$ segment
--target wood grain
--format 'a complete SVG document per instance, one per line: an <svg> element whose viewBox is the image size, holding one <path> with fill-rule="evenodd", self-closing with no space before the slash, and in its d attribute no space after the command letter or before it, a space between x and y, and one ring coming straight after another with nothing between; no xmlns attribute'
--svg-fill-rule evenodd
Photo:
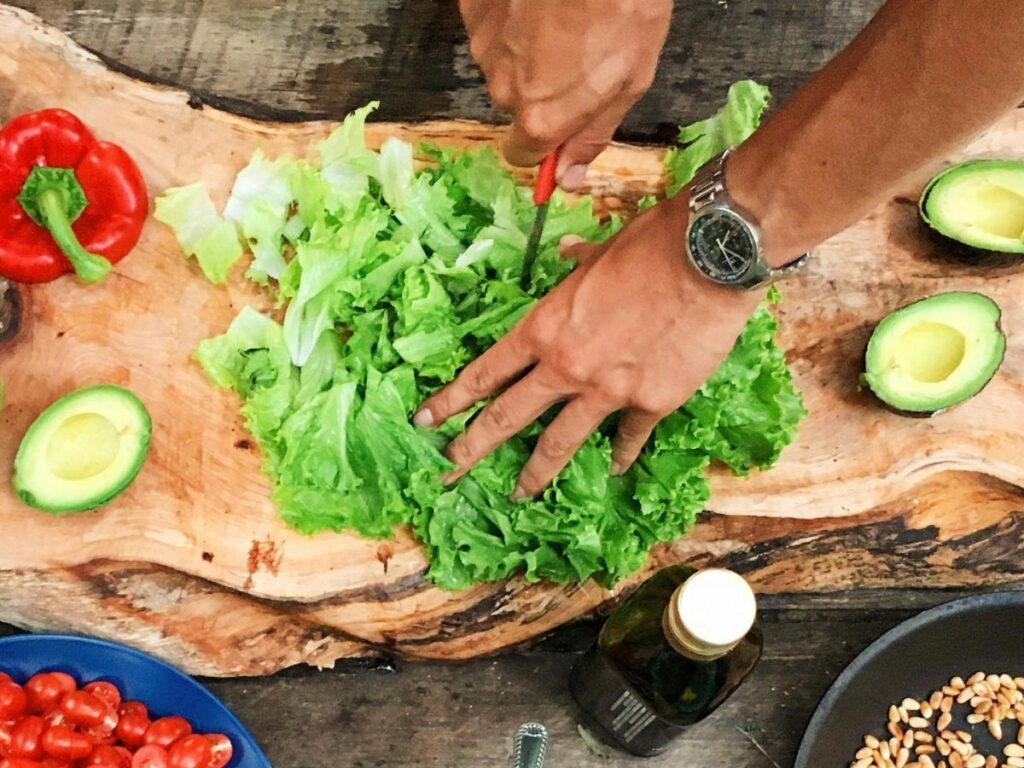
<svg viewBox="0 0 1024 768"><path fill-rule="evenodd" d="M31 628L74 629L133 641L194 671L209 674L261 674L302 662L325 666L338 657L380 651L416 658L463 658L488 653L536 637L607 602L613 595L595 586L503 583L448 594L421 581L425 564L417 544L403 531L386 544L349 535L297 536L278 521L239 418L235 396L212 389L188 357L198 340L222 331L244 302L266 307L266 298L238 279L225 289L211 286L182 258L168 231L150 221L137 251L104 283L86 290L70 279L26 292L25 328L0 354L9 403L0 424L0 617ZM787 288L782 337L812 415L776 470L743 480L716 473L712 508L688 538L654 551L648 568L681 560L728 565L746 573L763 593L900 585L957 587L1020 580L1024 566L1013 555L1021 540L1022 437L1014 429L1022 421L1022 341L1013 334L1024 308L1019 268L994 275L945 263L917 230L913 187L825 246L804 278ZM116 73L23 13L3 9L0 22L0 117L58 103L76 112L103 137L123 144L138 159L152 191L202 178L222 203L235 174L256 147L300 154L330 126L257 123L214 110L189 108L187 93L146 85ZM887 311L909 300L950 287L984 290L1002 303L1011 344L1002 372L981 396L937 420L905 420L882 410L856 389L856 375L869 328ZM20 434L44 405L73 387L100 382L120 383L136 391L151 409L156 430L150 459L133 488L102 512L59 520L27 510L11 498L7 475ZM589 181L604 210L629 210L637 197L661 187L659 151L619 145L603 155ZM499 129L469 122L447 121L416 125L375 124L368 133L375 144L391 134L465 146L497 141ZM967 153L1010 152L1024 134L1024 113L1011 114Z"/></svg>

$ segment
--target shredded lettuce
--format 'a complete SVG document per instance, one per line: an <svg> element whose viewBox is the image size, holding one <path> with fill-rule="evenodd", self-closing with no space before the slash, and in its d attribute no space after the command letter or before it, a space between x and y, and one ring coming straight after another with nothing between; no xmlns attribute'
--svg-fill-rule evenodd
<svg viewBox="0 0 1024 768"><path fill-rule="evenodd" d="M750 80L735 82L729 89L726 103L714 116L680 128L679 135L679 146L666 152L665 163L668 177L667 194L673 196L694 177L700 167L722 152L745 141L758 126L770 100L769 88Z"/></svg>
<svg viewBox="0 0 1024 768"><path fill-rule="evenodd" d="M234 226L219 216L204 184L198 183L187 186L171 189L156 200L154 218L172 228L183 251L196 259L205 276L213 283L224 283L231 268L242 255L243 251Z"/></svg>
<svg viewBox="0 0 1024 768"><path fill-rule="evenodd" d="M379 152L368 149L362 134L372 104L353 114L321 145L316 160L268 159L259 153L239 175L226 214L238 226L255 254L250 276L271 286L285 310L282 324L246 306L223 335L202 342L194 354L213 383L239 393L246 425L261 445L264 471L273 479L273 498L287 524L307 534L352 529L370 537L388 537L395 525L410 525L430 560L428 578L450 590L523 572L528 580L579 581L592 577L608 585L641 567L652 544L677 538L691 526L710 495L704 470L716 459L740 474L769 466L793 437L804 409L774 338L777 322L766 308L758 309L722 367L686 405L662 422L635 466L620 478L609 474L614 418L587 442L541 498L513 503L508 497L542 427L536 423L495 451L454 486L443 487L438 478L451 467L442 450L479 409L475 408L435 430L415 428L409 421L419 404L507 331L573 268L557 254L557 243L565 233L603 242L621 227L618 219L599 221L588 198L572 202L559 192L554 197L528 291L519 288L522 256L534 212L529 189L518 186L490 148L466 153L388 139ZM756 121L761 111L733 110L731 120ZM745 133L738 123L714 135L730 140Z"/></svg>

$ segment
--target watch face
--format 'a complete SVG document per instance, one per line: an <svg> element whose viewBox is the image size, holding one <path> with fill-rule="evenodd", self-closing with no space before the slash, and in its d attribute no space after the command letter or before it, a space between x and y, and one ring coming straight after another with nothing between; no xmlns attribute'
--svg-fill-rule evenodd
<svg viewBox="0 0 1024 768"><path fill-rule="evenodd" d="M745 221L734 213L726 209L713 209L698 214L692 221L688 234L688 245L690 254L697 267L713 280L724 283L731 283L741 279L756 258L757 247L753 232Z"/></svg>

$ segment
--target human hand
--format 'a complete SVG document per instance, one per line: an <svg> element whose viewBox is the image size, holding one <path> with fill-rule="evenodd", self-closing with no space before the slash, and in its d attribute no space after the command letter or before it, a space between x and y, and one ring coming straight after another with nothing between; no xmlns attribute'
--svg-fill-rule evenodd
<svg viewBox="0 0 1024 768"><path fill-rule="evenodd" d="M495 105L513 112L514 121L503 148L506 159L514 165L533 166L554 149L562 147L558 170L558 182L567 189L580 185L590 162L607 146L629 108L642 96L653 80L659 54L667 36L672 9L671 0L460 0L460 9L470 38L470 52L483 71Z"/></svg>
<svg viewBox="0 0 1024 768"><path fill-rule="evenodd" d="M690 265L684 251L688 193L684 193L645 212L607 244L567 243L562 253L577 260L579 266L502 339L463 370L455 380L426 401L414 420L421 426L434 426L504 389L448 447L448 456L458 467L444 479L452 483L493 450L560 401L566 404L540 437L533 454L521 472L514 498L536 495L562 470L585 440L612 412L623 411L613 445L612 472L623 473L635 461L658 421L684 403L716 369L729 352L764 293L738 292L711 284Z"/></svg>

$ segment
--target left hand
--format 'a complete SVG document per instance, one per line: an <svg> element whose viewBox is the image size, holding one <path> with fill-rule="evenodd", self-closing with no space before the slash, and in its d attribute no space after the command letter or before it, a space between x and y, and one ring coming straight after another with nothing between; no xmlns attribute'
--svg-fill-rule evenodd
<svg viewBox="0 0 1024 768"><path fill-rule="evenodd" d="M452 483L493 450L560 401L566 404L539 438L534 453L523 468L513 498L535 496L569 463L575 452L612 412L624 411L613 444L612 473L622 474L634 463L659 420L683 404L715 370L731 349L763 292L741 293L714 285L698 274L688 261L684 247L688 195L685 190L676 197L652 208L627 226L609 243L598 245L578 241L563 249L563 255L577 259L579 266L503 338L463 370L455 380L426 401L414 419L419 426L435 425L504 389L474 420L467 431L452 442L446 452L458 468L443 479Z"/></svg>

